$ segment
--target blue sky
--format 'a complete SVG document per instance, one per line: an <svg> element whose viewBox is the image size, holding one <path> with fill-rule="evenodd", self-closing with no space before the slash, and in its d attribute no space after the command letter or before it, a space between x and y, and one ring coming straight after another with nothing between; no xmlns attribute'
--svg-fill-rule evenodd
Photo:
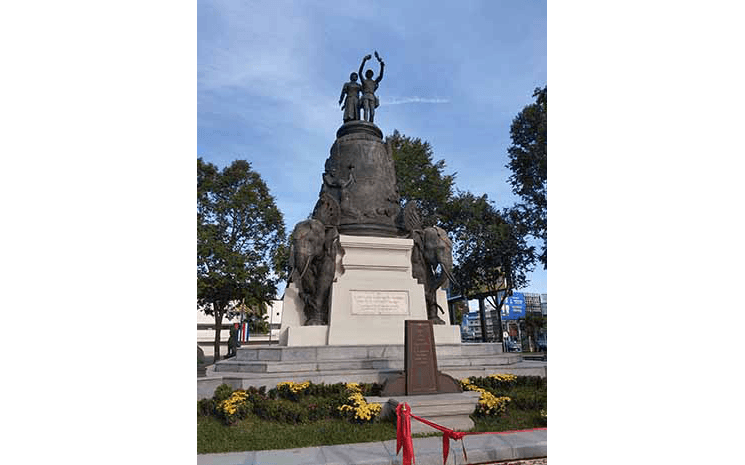
<svg viewBox="0 0 745 465"><path fill-rule="evenodd" d="M288 231L311 212L318 195L324 163L342 118L337 99L351 72L357 70L363 56L377 50L387 65L378 93L382 105L376 110L376 123L387 136L395 129L406 135L430 141L437 159L445 159L447 173L457 172L456 187L478 194L486 193L500 208L515 203L508 184L507 153L510 123L516 114L532 100L533 89L547 84L546 3L529 1L392 2L336 1L301 2L263 1L198 1L198 119L197 154L221 168L236 159L247 159L264 178L284 215ZM546 272L538 268L531 276L531 284L525 291L546 293ZM378 76L377 61L368 62Z"/></svg>

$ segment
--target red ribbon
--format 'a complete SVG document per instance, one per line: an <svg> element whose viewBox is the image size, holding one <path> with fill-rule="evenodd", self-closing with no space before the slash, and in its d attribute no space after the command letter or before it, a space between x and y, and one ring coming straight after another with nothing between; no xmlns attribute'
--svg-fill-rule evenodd
<svg viewBox="0 0 745 465"><path fill-rule="evenodd" d="M399 403L396 409L397 417L397 444L396 455L398 455L399 450L403 447L402 465L411 465L414 463L413 444L411 433L410 419L413 418L443 433L443 465L447 464L446 463L450 447L450 440L461 440L462 447L465 460L467 462L467 456L463 440L466 435L485 434L507 434L519 432L536 431L545 430L548 428L539 428L498 432L457 432L412 414L409 405L405 403Z"/></svg>
<svg viewBox="0 0 745 465"><path fill-rule="evenodd" d="M397 435L396 456L403 446L402 465L412 465L415 461L413 451L413 443L411 435L410 416L410 407L405 403L399 403L396 408L397 420Z"/></svg>

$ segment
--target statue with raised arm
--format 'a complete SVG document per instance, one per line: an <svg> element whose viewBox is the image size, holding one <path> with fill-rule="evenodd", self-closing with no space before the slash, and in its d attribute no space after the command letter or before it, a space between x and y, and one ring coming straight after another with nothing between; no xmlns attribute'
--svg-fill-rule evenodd
<svg viewBox="0 0 745 465"><path fill-rule="evenodd" d="M369 54L364 57L359 69L359 73L362 85L362 96L361 105L364 115L364 120L373 123L374 121L375 108L379 106L379 98L374 94L378 87L383 77L384 67L384 62L375 50L374 54L380 65L380 70L379 75L376 79L372 80L374 73L372 70L368 69L362 78L363 69L366 61L372 58Z"/></svg>
<svg viewBox="0 0 745 465"><path fill-rule="evenodd" d="M339 102L344 112L343 119L345 123L352 120L360 120L360 109L359 96L362 87L357 81L358 76L357 73L352 72L350 76L350 81L344 84L340 97ZM343 99L344 101L342 106Z"/></svg>

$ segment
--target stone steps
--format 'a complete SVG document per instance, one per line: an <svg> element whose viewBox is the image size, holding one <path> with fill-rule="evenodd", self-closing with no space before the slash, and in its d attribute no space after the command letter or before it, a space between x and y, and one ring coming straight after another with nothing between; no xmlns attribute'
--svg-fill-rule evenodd
<svg viewBox="0 0 745 465"><path fill-rule="evenodd" d="M311 361L252 361L236 360L231 358L218 363L214 371L218 372L280 373L285 372L351 370L379 370L383 369L404 370L404 360L376 358L372 359L358 359ZM438 359L438 366L442 369L468 367L497 366L510 365L521 361L520 356L508 355L468 358L467 359L450 357Z"/></svg>
<svg viewBox="0 0 745 465"><path fill-rule="evenodd" d="M210 397L218 382L224 382L236 388L258 387L265 386L269 389L284 381L323 383L330 384L341 382L381 383L402 373L404 366L404 345L376 345L297 347L259 345L238 348L236 357L220 361L208 368L207 377L198 379L198 398ZM478 343L474 344L455 344L437 345L436 350L439 371L458 379L470 376L485 376L496 373L546 376L546 362L523 361L521 354L501 353L501 344Z"/></svg>
<svg viewBox="0 0 745 465"><path fill-rule="evenodd" d="M245 389L252 386L257 387L265 386L269 389L274 388L279 382L288 381L300 382L310 381L316 384L332 384L340 382L382 383L401 374L403 370L388 369L307 371L254 373L250 372L215 372L213 366L208 367L207 377L197 379L198 389L198 399L211 397L216 387L223 383L229 384L235 389ZM507 373L526 376L546 376L546 362L526 362L522 361L515 364L442 369L440 366L440 371L458 380L471 376L486 376L497 373Z"/></svg>
<svg viewBox="0 0 745 465"><path fill-rule="evenodd" d="M303 373L370 370L404 370L404 345L318 346L300 347L268 346L238 347L235 357L218 362L213 369L218 373L271 373L292 375ZM522 360L521 355L501 353L501 344L445 344L435 347L440 370L459 369L466 367L495 367L517 363Z"/></svg>
<svg viewBox="0 0 745 465"><path fill-rule="evenodd" d="M347 346L320 346L298 347L258 345L257 346L241 347L237 349L235 360L246 361L309 361L363 359L404 359L404 345L369 345ZM437 345L436 352L438 358L463 357L487 357L502 354L501 345L488 343L477 343L473 344L447 344Z"/></svg>

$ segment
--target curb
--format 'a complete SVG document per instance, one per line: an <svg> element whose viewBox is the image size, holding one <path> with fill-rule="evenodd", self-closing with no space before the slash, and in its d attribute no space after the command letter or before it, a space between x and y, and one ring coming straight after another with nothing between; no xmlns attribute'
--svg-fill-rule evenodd
<svg viewBox="0 0 745 465"><path fill-rule="evenodd" d="M388 441L278 450L268 450L198 455L197 465L368 465L402 465L402 454L396 455L396 439ZM465 461L460 441L451 441L447 465L462 465L468 463L477 463L540 458L547 457L547 430L539 430L500 434L490 434L467 436L463 440L469 462ZM416 465L442 465L442 437L429 437L413 439L415 459Z"/></svg>

